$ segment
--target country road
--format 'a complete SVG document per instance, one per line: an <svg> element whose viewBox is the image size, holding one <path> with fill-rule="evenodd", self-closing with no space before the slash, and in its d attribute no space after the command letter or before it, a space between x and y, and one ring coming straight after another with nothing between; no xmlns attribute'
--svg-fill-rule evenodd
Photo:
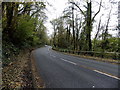
<svg viewBox="0 0 120 90"><path fill-rule="evenodd" d="M50 46L48 46L34 50L33 54L36 61L38 71L43 80L44 80L46 88L116 88L120 87L118 85L120 81L120 75L118 71L118 65L108 63L92 60L90 60L73 56L67 55L64 54L56 51L52 50Z"/></svg>

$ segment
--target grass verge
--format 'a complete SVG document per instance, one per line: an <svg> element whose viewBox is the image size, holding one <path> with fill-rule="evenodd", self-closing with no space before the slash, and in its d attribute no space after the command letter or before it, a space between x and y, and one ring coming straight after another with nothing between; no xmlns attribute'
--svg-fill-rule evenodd
<svg viewBox="0 0 120 90"><path fill-rule="evenodd" d="M106 62L114 64L120 65L120 60L117 60L104 58L97 57L85 55L80 55L74 54L63 52L60 53L62 53L68 55L76 56L80 58L85 58L86 59L99 61ZM56 51L60 52L57 49Z"/></svg>

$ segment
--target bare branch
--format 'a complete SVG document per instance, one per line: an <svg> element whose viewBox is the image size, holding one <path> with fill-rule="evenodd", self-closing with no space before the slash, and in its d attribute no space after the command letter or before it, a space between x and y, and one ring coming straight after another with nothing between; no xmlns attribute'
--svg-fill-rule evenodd
<svg viewBox="0 0 120 90"><path fill-rule="evenodd" d="M69 2L75 5L81 12L85 17L85 14L81 8L74 2Z"/></svg>
<svg viewBox="0 0 120 90"><path fill-rule="evenodd" d="M100 11L102 4L102 0L100 2L100 4L99 9L92 19L93 22L96 16Z"/></svg>
<svg viewBox="0 0 120 90"><path fill-rule="evenodd" d="M99 33L101 24L101 17L102 17L101 15L98 26L98 30L95 36L94 40L96 40L97 37Z"/></svg>

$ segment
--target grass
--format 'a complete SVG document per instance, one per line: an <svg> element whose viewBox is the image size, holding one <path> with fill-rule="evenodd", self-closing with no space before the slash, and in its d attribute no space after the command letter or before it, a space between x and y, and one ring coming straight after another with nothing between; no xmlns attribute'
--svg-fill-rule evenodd
<svg viewBox="0 0 120 90"><path fill-rule="evenodd" d="M84 55L73 54L65 52L61 52L64 54L75 56L76 56L80 58L85 58L86 59L99 61L106 62L114 64L120 65L120 60L117 60L105 58L96 57L92 56ZM58 51L57 49L56 51ZM59 50L59 52L60 52L60 51Z"/></svg>

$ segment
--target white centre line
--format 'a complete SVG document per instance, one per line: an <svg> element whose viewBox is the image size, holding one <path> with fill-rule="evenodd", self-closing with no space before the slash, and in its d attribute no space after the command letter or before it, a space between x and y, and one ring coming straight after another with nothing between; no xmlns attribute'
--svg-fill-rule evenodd
<svg viewBox="0 0 120 90"><path fill-rule="evenodd" d="M51 55L55 58L57 56Z"/></svg>
<svg viewBox="0 0 120 90"><path fill-rule="evenodd" d="M49 55L55 58L57 56L51 55Z"/></svg>
<svg viewBox="0 0 120 90"><path fill-rule="evenodd" d="M106 73L96 70L92 70L94 71L101 74L114 78L118 80L120 80L120 78L116 77L117 76L110 75Z"/></svg>
<svg viewBox="0 0 120 90"><path fill-rule="evenodd" d="M120 80L120 78L116 76L108 74L107 73L96 70L92 70L94 71L101 74L108 76L115 79ZM62 58L59 58L64 61L72 64L77 65L77 64L68 60L66 60ZM95 87L94 85L93 88Z"/></svg>
<svg viewBox="0 0 120 90"><path fill-rule="evenodd" d="M76 65L78 65L76 63L66 60L62 58L60 59L62 60L69 63Z"/></svg>
<svg viewBox="0 0 120 90"><path fill-rule="evenodd" d="M48 50L49 52L49 47Z"/></svg>

